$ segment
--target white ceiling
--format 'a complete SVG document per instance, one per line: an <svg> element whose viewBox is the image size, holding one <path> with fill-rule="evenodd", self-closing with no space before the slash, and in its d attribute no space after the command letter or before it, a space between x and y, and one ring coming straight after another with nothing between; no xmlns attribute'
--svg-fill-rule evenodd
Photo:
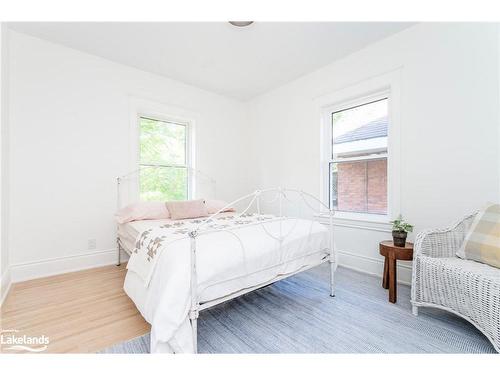
<svg viewBox="0 0 500 375"><path fill-rule="evenodd" d="M409 27L412 23L393 23L389 22L369 23L365 22L347 23L332 22L324 23L297 23L257 22L246 28L237 28L226 22L200 23L179 22L175 23L47 23L9 23L12 29L124 64L174 79L214 92L242 100L246 100L270 90L345 56L369 44Z"/></svg>

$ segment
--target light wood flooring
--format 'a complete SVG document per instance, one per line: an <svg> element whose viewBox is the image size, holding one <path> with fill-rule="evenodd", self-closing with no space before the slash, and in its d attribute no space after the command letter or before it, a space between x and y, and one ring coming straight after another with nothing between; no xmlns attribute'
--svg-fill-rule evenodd
<svg viewBox="0 0 500 375"><path fill-rule="evenodd" d="M150 331L150 326L142 317L132 302L122 289L126 271L125 265L120 266L109 266L48 277L13 284L9 293L0 310L0 321L1 329L16 329L20 331L15 335L48 336L50 341L46 353L93 353L120 342L140 336Z"/></svg>

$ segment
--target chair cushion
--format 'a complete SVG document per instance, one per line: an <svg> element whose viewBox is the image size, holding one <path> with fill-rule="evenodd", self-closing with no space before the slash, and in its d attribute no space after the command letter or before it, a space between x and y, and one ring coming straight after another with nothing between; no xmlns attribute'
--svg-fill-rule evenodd
<svg viewBox="0 0 500 375"><path fill-rule="evenodd" d="M433 263L437 266L444 272L448 272L465 274L465 273L489 280L492 284L500 285L500 269L481 263L474 261L461 259L456 257L444 258L440 258L422 257L422 261L425 262L429 261Z"/></svg>
<svg viewBox="0 0 500 375"><path fill-rule="evenodd" d="M456 254L461 258L471 260L487 264L495 267L500 268L500 204L491 204L483 210L478 213L468 233L462 246Z"/></svg>

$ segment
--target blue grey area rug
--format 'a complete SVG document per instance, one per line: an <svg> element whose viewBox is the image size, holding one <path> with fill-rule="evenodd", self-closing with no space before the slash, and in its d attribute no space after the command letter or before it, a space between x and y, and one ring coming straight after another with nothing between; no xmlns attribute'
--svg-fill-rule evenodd
<svg viewBox="0 0 500 375"><path fill-rule="evenodd" d="M430 308L420 308L418 318L411 315L410 290L408 286L398 285L398 304L389 303L387 291L381 287L381 279L340 267L336 274L337 285L336 298L329 297L328 266L324 265L281 281L200 313L198 333L199 353L495 353L491 344L476 328L466 321L448 312ZM102 353L149 353L149 334L127 342L121 343L102 351Z"/></svg>

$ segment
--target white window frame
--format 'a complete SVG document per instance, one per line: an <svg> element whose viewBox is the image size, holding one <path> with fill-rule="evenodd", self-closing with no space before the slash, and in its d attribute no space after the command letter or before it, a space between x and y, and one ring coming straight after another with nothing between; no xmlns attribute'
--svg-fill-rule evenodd
<svg viewBox="0 0 500 375"><path fill-rule="evenodd" d="M387 158L387 211L386 215L380 214L336 211L335 217L339 219L368 222L387 223L395 218L400 212L400 83L400 70L380 75L341 89L317 99L317 103L319 107L321 125L320 130L321 153L320 170L320 196L324 203L330 204L330 185L329 167L332 160L332 135L331 116L333 112L363 104L379 99L388 98L389 102L388 113L389 125L388 129Z"/></svg>
<svg viewBox="0 0 500 375"><path fill-rule="evenodd" d="M187 199L193 199L196 193L195 169L195 126L197 119L197 115L185 110L167 105L142 99L131 98L130 103L130 170L137 170L141 167L140 158L140 118L146 118L186 126L186 164L182 166L187 168L188 181L187 184ZM132 195L138 200L140 196L140 187L139 174L137 174L137 180L133 187ZM178 165L164 165L167 167L175 167Z"/></svg>

